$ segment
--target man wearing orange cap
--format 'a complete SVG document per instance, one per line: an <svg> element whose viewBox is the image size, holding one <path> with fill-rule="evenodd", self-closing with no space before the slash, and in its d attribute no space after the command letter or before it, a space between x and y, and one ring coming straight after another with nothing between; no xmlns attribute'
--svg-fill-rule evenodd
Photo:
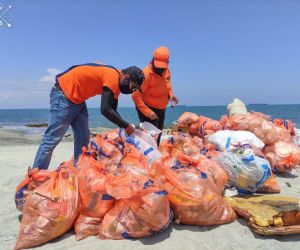
<svg viewBox="0 0 300 250"><path fill-rule="evenodd" d="M170 100L174 104L178 104L178 98L173 95L172 87L170 81L170 72L168 67L169 59L169 52L168 48L164 47L160 47L155 49L153 54L153 58L149 64L149 65L145 67L143 71L144 73L145 79L142 86L142 93L137 91L132 94L133 101L135 102L136 107L140 121L142 122L146 121L151 123L160 129L164 129L163 128L165 116L165 110ZM159 136L158 141L159 145L160 138Z"/></svg>

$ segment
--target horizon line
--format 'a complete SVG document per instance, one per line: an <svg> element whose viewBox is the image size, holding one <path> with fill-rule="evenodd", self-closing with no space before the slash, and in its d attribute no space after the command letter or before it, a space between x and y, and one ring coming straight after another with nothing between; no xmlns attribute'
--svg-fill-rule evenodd
<svg viewBox="0 0 300 250"><path fill-rule="evenodd" d="M180 107L225 107L229 104L219 105L189 105L181 104L177 106ZM48 108L44 107L46 108L0 108L0 110L36 110L49 109L49 106ZM260 105L273 106L284 105L288 106L293 105L300 105L300 103L298 104L276 104L258 103L253 103L249 104L245 104L246 106L253 105ZM117 108L135 108L135 106L121 106ZM88 107L88 109L97 109L101 107L99 107ZM170 108L172 107L168 107L166 108Z"/></svg>

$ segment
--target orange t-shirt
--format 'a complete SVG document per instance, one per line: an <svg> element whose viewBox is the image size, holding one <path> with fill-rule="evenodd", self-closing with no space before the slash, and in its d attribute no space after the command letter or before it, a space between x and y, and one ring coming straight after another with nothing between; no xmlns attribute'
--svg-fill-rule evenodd
<svg viewBox="0 0 300 250"><path fill-rule="evenodd" d="M135 103L136 107L147 117L152 111L148 106L159 109L165 109L168 104L170 98L173 94L171 85L170 80L170 72L168 68L165 73L161 76L160 76L153 72L150 63L143 71L145 76L145 80L141 86L143 93L136 91L132 94L132 98Z"/></svg>
<svg viewBox="0 0 300 250"><path fill-rule="evenodd" d="M120 93L119 84L120 78L120 74L117 70L110 66L92 63L88 64L77 65L70 68L64 72L56 76L56 80L57 80L62 90L68 99L72 102L76 104L82 103L89 98L102 93L103 86L105 86L112 90L114 94L114 98L117 99Z"/></svg>

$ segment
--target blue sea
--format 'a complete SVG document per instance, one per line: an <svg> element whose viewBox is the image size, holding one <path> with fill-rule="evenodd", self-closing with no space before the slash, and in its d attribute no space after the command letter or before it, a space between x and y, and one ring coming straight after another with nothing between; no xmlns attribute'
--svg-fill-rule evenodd
<svg viewBox="0 0 300 250"><path fill-rule="evenodd" d="M0 127L8 129L15 129L29 131L40 131L44 129L26 128L25 125L31 123L47 123L48 121L49 109L0 109ZM165 123L165 127L168 128L175 119L176 121L182 113L186 111L192 112L218 120L222 114L226 114L227 111L226 106L179 106L174 108L167 108ZM294 105L273 105L255 104L246 106L248 110L257 111L270 115L274 118L281 118L291 120L300 125L300 104ZM112 128L116 126L102 116L98 108L89 108L89 125L91 128L106 127ZM133 124L137 124L139 123L137 114L135 108L130 108L121 107L118 110L122 117Z"/></svg>

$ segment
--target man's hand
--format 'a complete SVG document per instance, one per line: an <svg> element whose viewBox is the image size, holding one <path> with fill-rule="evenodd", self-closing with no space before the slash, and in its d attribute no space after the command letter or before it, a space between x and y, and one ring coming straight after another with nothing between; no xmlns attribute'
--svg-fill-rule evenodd
<svg viewBox="0 0 300 250"><path fill-rule="evenodd" d="M130 136L135 130L134 126L130 124L129 126L128 124L128 126L125 130L126 133Z"/></svg>
<svg viewBox="0 0 300 250"><path fill-rule="evenodd" d="M157 120L158 118L157 114L155 112L151 111L152 112L148 115L148 119L149 118L152 120Z"/></svg>
<svg viewBox="0 0 300 250"><path fill-rule="evenodd" d="M170 101L175 103L176 106L179 102L179 98L175 96L171 96Z"/></svg>

